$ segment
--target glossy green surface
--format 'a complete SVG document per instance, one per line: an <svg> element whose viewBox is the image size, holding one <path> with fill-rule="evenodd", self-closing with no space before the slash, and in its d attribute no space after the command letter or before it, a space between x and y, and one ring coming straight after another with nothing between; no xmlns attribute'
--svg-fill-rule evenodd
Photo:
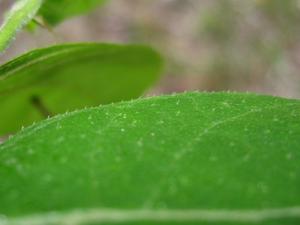
<svg viewBox="0 0 300 225"><path fill-rule="evenodd" d="M295 225L300 224L300 101L248 94L218 93L189 93L176 95L142 99L68 113L42 122L28 128L0 146L0 213L8 219L2 219L4 225L19 224L135 224L211 224L240 225L244 224Z"/></svg>
<svg viewBox="0 0 300 225"><path fill-rule="evenodd" d="M130 99L138 97L159 78L162 63L158 54L148 47L138 46L106 44L92 44L72 44L56 46L32 51L0 67L0 135L13 132L36 121L44 118L46 113L52 115L89 106L96 106L113 102Z"/></svg>

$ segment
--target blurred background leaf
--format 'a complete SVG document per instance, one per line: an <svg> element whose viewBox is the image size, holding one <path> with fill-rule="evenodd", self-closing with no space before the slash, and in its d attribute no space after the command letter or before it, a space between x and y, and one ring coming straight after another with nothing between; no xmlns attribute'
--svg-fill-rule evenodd
<svg viewBox="0 0 300 225"><path fill-rule="evenodd" d="M106 0L45 0L40 12L46 23L47 23L51 25L55 25L59 23L68 18L76 16L89 11L106 2Z"/></svg>
<svg viewBox="0 0 300 225"><path fill-rule="evenodd" d="M35 50L24 55L0 67L0 118L6 118L1 120L0 127L0 136L6 134L13 132L36 121L46 117L72 110L136 98L143 94L154 82L158 80L162 63L159 55L150 48L141 46L118 45L108 44L70 44Z"/></svg>

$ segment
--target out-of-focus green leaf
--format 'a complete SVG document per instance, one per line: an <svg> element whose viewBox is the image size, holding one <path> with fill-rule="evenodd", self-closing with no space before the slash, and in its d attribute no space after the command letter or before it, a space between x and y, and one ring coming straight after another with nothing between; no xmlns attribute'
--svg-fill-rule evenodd
<svg viewBox="0 0 300 225"><path fill-rule="evenodd" d="M12 7L10 11L6 14L5 19L3 23L0 28L0 53L5 50L14 38L16 34L20 29L28 24L36 14L40 7L42 3L42 0L18 0Z"/></svg>
<svg viewBox="0 0 300 225"><path fill-rule="evenodd" d="M35 50L24 55L0 67L0 134L4 134L12 132L37 120L42 119L44 114L55 114L88 106L92 106L131 99L138 97L158 79L161 68L161 60L158 54L150 48L141 46L133 46L106 44L70 44Z"/></svg>
<svg viewBox="0 0 300 225"><path fill-rule="evenodd" d="M189 93L178 95L150 98L89 109L58 116L28 128L0 146L0 213L5 217L0 222L5 225L21 225L114 224L171 224L206 225L210 224L243 225L247 224L272 225L298 225L300 221L300 101L248 94L237 94L227 93L209 94Z"/></svg>
<svg viewBox="0 0 300 225"><path fill-rule="evenodd" d="M71 17L85 13L89 11L106 2L108 0L45 0L43 5L40 11L40 13L48 24L53 25L55 25L70 17Z"/></svg>

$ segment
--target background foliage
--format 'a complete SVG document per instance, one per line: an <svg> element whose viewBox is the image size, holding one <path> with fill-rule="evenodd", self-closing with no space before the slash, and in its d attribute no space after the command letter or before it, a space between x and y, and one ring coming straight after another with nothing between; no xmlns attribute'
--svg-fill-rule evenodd
<svg viewBox="0 0 300 225"><path fill-rule="evenodd" d="M68 41L92 41L142 42L154 46L163 51L168 60L167 76L164 82L154 89L155 93L179 91L195 89L206 90L226 90L253 91L290 97L300 97L300 77L298 73L300 66L299 44L300 34L300 5L298 0L260 0L250 1L228 0L156 0L152 1L144 0L114 0L107 3L101 8L91 14L66 21L54 30L54 35L45 30L39 30L35 35L35 39L24 31L6 54L6 58L0 57L2 62L11 57L34 47L46 46L50 43ZM1 0L0 5L0 10L4 10L10 4L10 0Z"/></svg>

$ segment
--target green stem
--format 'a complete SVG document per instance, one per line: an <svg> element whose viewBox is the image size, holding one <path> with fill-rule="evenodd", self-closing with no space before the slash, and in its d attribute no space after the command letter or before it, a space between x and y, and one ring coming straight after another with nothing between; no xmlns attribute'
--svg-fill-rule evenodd
<svg viewBox="0 0 300 225"><path fill-rule="evenodd" d="M32 21L40 27L46 30L51 34L55 41L56 42L61 42L62 40L62 38L55 32L51 26L44 21L43 20L39 20L39 18L33 18L33 20Z"/></svg>
<svg viewBox="0 0 300 225"><path fill-rule="evenodd" d="M6 50L6 49L14 38L18 31L23 27L29 23L36 14L38 11L43 2L43 0L20 0L15 3L7 14L6 14L4 22L0 28L0 53Z"/></svg>
<svg viewBox="0 0 300 225"><path fill-rule="evenodd" d="M41 114L44 118L46 118L52 116L52 114L44 104L38 96L32 96L30 100L32 104Z"/></svg>

